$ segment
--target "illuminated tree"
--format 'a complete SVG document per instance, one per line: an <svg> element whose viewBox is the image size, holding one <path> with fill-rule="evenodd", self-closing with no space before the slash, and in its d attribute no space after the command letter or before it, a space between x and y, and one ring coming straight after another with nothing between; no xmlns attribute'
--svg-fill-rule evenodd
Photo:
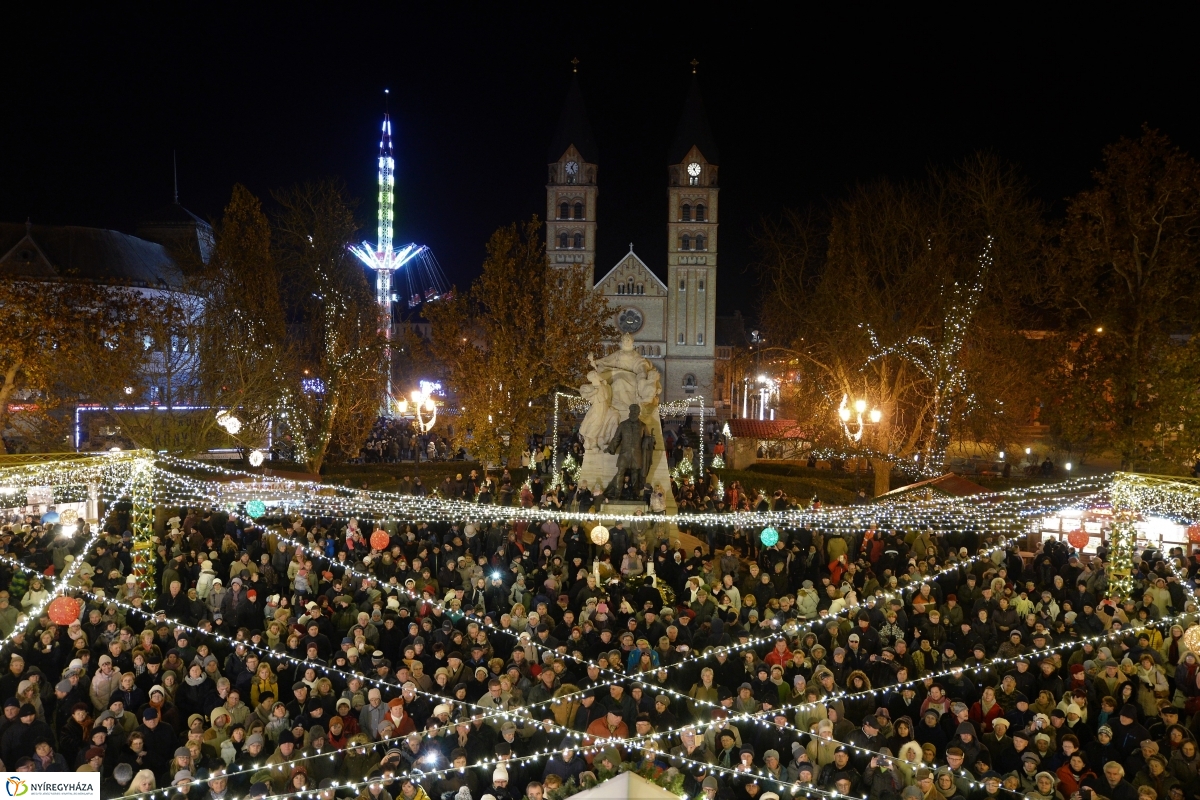
<svg viewBox="0 0 1200 800"><path fill-rule="evenodd" d="M1200 165L1159 132L1146 128L1139 139L1122 139L1103 151L1103 168L1094 173L1094 187L1074 197L1047 258L1055 308L1061 313L1063 328L1054 383L1046 387L1050 425L1066 431L1087 430L1101 445L1115 448L1126 470L1154 463L1176 470L1194 458L1188 447L1167 447L1200 426L1200 400L1196 397L1200 374L1192 341L1200 300Z"/></svg>
<svg viewBox="0 0 1200 800"><path fill-rule="evenodd" d="M767 289L762 318L777 352L797 373L787 395L794 414L814 431L814 441L833 450L871 456L875 470L877 495L888 489L891 462L921 456L931 465L941 465L949 440L972 417L983 420L975 430L1002 442L1024 418L1006 410L1017 381L980 383L988 394L970 388L976 374L1016 364L1020 345L1019 320L1007 310L1014 294L1030 291L1029 266L1038 244L1038 213L1015 172L986 157L975 157L954 170L932 172L927 180L903 186L886 182L858 188L825 217L792 213L765 225L758 239ZM883 414L856 445L847 442L836 414L842 396L865 399ZM980 332L980 319L1006 318L1002 325ZM981 271L981 256L986 250L995 267Z"/></svg>
<svg viewBox="0 0 1200 800"><path fill-rule="evenodd" d="M290 374L284 387L283 420L297 447L297 458L315 473L329 460L356 457L378 415L386 378L384 372L385 339L379 309L363 269L348 249L358 228L350 202L340 182L307 183L275 196L282 208L276 220L277 249L295 353L289 358Z"/></svg>
<svg viewBox="0 0 1200 800"><path fill-rule="evenodd" d="M523 224L513 224L496 230L489 240L482 274L468 292L428 308L425 313L433 325L432 351L446 371L446 380L461 406L461 423L455 427L455 442L486 463L502 463L519 455L529 433L542 430L552 409L554 391L583 383L589 352L599 353L616 335L606 301L591 288L583 267L550 267L542 241L540 223L536 218Z"/></svg>

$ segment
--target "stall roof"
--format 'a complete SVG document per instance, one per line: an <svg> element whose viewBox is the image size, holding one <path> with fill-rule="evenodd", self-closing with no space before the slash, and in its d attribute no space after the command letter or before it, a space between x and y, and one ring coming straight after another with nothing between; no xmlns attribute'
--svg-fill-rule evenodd
<svg viewBox="0 0 1200 800"><path fill-rule="evenodd" d="M947 473L941 476L921 481L898 488L877 497L876 501L895 499L903 495L922 489L930 489L940 494L958 497L964 497L978 494L989 493L993 491L954 473Z"/></svg>
<svg viewBox="0 0 1200 800"><path fill-rule="evenodd" d="M798 428L797 420L771 420L731 419L727 421L731 435L735 438L751 438L771 440L788 439L804 439L804 432Z"/></svg>

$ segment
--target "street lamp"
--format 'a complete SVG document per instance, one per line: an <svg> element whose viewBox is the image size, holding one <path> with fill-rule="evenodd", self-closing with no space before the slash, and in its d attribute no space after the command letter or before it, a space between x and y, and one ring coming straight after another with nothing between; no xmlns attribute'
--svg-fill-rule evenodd
<svg viewBox="0 0 1200 800"><path fill-rule="evenodd" d="M414 415L414 420L420 433L424 434L430 432L436 421L436 404L429 392L423 389L416 389L410 394ZM402 397L396 401L399 412L401 416L406 415L410 400ZM419 477L419 464L422 447L418 444L418 449L415 455L415 474ZM422 413L423 408L429 412L429 419L425 419Z"/></svg>
<svg viewBox="0 0 1200 800"><path fill-rule="evenodd" d="M856 417L856 430L852 430L849 424L852 414L851 409L848 405L848 396L844 394L838 409L838 415L841 421L844 433L852 442L858 442L862 439L866 422L863 416L867 409L867 401L863 399L856 400L853 405L853 412ZM873 407L867 416L871 424L878 424L882 417L882 410Z"/></svg>
<svg viewBox="0 0 1200 800"><path fill-rule="evenodd" d="M853 408L856 421L856 430L852 430L849 424L852 415L848 395L844 395L838 409L838 414L844 433L850 441L857 443L862 440L867 422L864 419L864 414L867 410L868 404L865 399L858 399L854 401ZM869 424L878 424L882 417L882 410L873 407L868 414ZM858 472L861 467L861 455L857 460L855 472L855 482L857 491Z"/></svg>

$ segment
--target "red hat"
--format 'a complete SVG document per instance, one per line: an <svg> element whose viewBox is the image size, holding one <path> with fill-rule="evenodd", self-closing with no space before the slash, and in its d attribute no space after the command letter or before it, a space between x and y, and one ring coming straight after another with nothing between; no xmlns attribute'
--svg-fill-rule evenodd
<svg viewBox="0 0 1200 800"><path fill-rule="evenodd" d="M257 593L255 589L251 589L247 591L247 599L252 602L255 602L257 597Z"/></svg>

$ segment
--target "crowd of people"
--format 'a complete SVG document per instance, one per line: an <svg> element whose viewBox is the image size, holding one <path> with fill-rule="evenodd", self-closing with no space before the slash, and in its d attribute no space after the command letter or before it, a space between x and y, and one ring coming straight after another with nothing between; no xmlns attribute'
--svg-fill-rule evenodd
<svg viewBox="0 0 1200 800"><path fill-rule="evenodd" d="M299 517L257 520L194 508L169 520L159 538L149 585L134 573L139 556L124 518L116 515L86 553L74 550L91 532L68 537L31 519L3 528L0 582L1 665L0 770L98 772L104 798L162 792L186 800L321 794L322 800L505 800L557 798L628 769L677 781L686 797L710 800L788 800L839 794L898 800L1197 800L1200 663L1184 642L1200 560L1180 552L1140 554L1131 597L1110 600L1105 553L1084 557L1057 540L1036 545L1031 559L976 531L866 525L852 533L784 528L768 547L755 531L724 529L686 553L663 521L649 516L610 526L607 541L597 546L585 525L545 521L388 523ZM81 603L77 620L58 625L38 610L64 571ZM1182 564L1183 583L1166 562Z"/></svg>

